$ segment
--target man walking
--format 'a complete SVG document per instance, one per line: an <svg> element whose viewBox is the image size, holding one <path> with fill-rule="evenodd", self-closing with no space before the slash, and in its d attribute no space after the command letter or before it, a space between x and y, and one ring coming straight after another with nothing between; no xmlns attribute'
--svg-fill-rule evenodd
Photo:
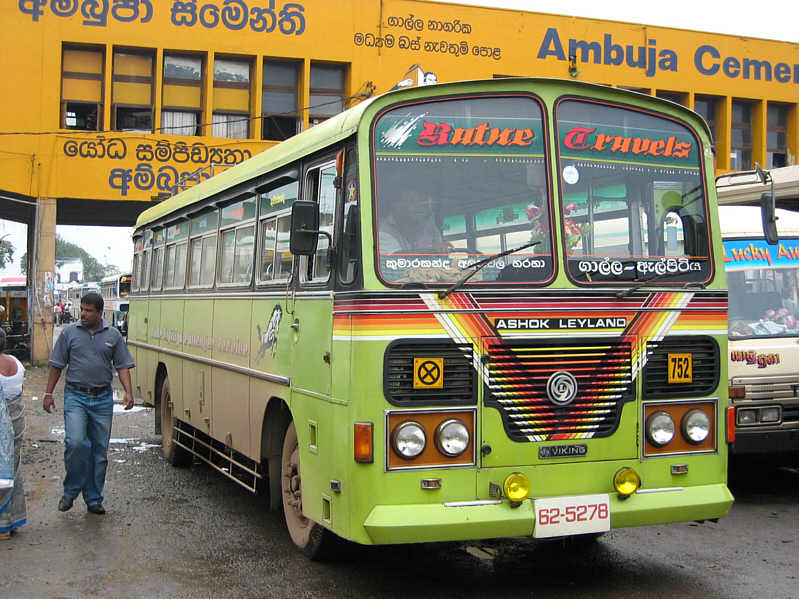
<svg viewBox="0 0 799 599"><path fill-rule="evenodd" d="M102 320L103 298L99 293L90 292L81 297L80 321L63 328L49 359L50 371L42 407L50 414L55 406L53 392L63 369L67 368L64 392L65 448L65 466L64 493L58 504L59 511L67 511L72 507L74 499L82 492L88 511L100 515L105 513L102 494L108 461L107 454L113 415L112 368L116 368L125 391L124 410L133 408L133 399L129 369L136 366L118 329L109 326Z"/></svg>

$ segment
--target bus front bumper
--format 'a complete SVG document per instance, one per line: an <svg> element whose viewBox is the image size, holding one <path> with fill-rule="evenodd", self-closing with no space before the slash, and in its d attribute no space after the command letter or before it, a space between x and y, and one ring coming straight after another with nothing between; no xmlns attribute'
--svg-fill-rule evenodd
<svg viewBox="0 0 799 599"><path fill-rule="evenodd" d="M364 524L370 540L375 544L387 544L452 541L487 538L533 536L535 519L533 499L527 499L517 507L511 507L507 499L497 503L476 501L446 504L394 505L380 505L373 508ZM724 483L697 487L645 490L625 499L620 499L616 493L610 493L611 515L611 528L618 528L720 518L726 514L733 502L733 497Z"/></svg>

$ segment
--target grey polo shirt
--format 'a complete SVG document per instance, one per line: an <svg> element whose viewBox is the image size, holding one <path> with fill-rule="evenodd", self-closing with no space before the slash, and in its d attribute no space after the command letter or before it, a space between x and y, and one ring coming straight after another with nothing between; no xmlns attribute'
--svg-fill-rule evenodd
<svg viewBox="0 0 799 599"><path fill-rule="evenodd" d="M49 359L48 364L59 369L67 368L65 381L69 384L92 387L105 387L111 385L113 377L113 368L119 369L135 368L135 363L122 336L116 328L110 327L103 320L93 335L79 321L64 328L58 338Z"/></svg>

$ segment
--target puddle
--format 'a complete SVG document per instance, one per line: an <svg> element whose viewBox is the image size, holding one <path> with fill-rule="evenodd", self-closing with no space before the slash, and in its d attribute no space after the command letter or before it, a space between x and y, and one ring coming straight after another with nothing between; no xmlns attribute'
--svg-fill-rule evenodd
<svg viewBox="0 0 799 599"><path fill-rule="evenodd" d="M123 405L115 403L113 409L113 414L129 414L133 413L147 410L148 408L141 406L135 406L129 410L125 410Z"/></svg>
<svg viewBox="0 0 799 599"><path fill-rule="evenodd" d="M158 448L162 447L158 444L150 444L143 442L138 445L132 448L135 452L143 452L154 448Z"/></svg>
<svg viewBox="0 0 799 599"><path fill-rule="evenodd" d="M138 442L138 439L134 438L111 438L109 442L111 444L132 444Z"/></svg>

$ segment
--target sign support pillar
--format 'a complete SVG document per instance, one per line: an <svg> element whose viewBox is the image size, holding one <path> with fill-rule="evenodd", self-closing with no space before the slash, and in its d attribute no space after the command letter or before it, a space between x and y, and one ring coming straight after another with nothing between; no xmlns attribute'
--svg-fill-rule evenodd
<svg viewBox="0 0 799 599"><path fill-rule="evenodd" d="M31 337L31 362L36 365L46 365L53 346L53 315L55 275L55 248L57 203L55 198L38 198L34 220L35 234L32 265L32 276L30 280L32 284L29 307L31 311L32 332Z"/></svg>

